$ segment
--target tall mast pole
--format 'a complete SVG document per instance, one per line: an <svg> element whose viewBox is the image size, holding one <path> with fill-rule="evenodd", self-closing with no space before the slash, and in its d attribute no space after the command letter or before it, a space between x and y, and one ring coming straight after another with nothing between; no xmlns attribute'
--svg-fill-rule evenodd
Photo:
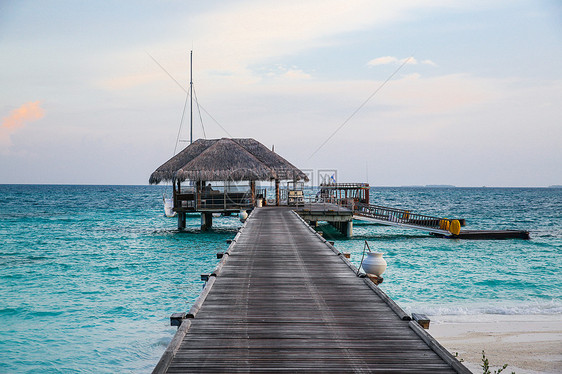
<svg viewBox="0 0 562 374"><path fill-rule="evenodd" d="M190 144L194 143L193 142L193 89L192 68L192 58L193 52L191 49L190 56L190 106Z"/></svg>

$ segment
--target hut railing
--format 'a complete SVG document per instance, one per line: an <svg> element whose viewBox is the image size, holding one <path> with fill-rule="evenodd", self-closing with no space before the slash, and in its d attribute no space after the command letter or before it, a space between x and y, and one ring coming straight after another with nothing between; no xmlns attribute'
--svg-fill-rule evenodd
<svg viewBox="0 0 562 374"><path fill-rule="evenodd" d="M175 193L174 196L174 211L196 211L196 199L194 193Z"/></svg>
<svg viewBox="0 0 562 374"><path fill-rule="evenodd" d="M231 193L233 192L225 193L218 192L214 193L201 194L201 198L198 202L197 206L197 210L234 210L247 209L252 206L251 192L239 192Z"/></svg>
<svg viewBox="0 0 562 374"><path fill-rule="evenodd" d="M195 193L176 194L174 201L174 210L182 212L189 211L214 210L217 211L232 211L244 209L248 209L252 207L252 200L250 192L233 192L216 191L208 193L200 193L198 197Z"/></svg>

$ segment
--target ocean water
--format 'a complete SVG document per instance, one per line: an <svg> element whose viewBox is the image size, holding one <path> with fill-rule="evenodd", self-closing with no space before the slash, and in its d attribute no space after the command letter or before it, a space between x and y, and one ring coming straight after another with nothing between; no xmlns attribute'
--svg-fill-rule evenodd
<svg viewBox="0 0 562 374"><path fill-rule="evenodd" d="M434 315L491 314L562 314L562 189L533 188L379 188L371 190L371 202L386 206L392 206L439 217L464 218L467 222L465 229L517 229L530 231L531 240L512 239L508 240L465 240L437 238L422 232L354 221L354 238L348 239L334 234L335 246L341 251L350 252L352 261L357 267L360 263L366 240L373 251L383 252L388 265L381 288L408 312L418 312Z"/></svg>
<svg viewBox="0 0 562 374"><path fill-rule="evenodd" d="M169 314L187 310L203 288L200 274L212 271L218 262L216 252L227 250L226 240L234 237L241 224L236 216L215 218L213 230L203 233L199 231L200 217L189 217L187 230L178 233L176 219L163 217L161 186L68 186L0 185L0 372L105 373L150 373L177 329L169 326ZM365 241L375 250L383 252L388 264L381 287L406 310L431 314L535 314L562 315L562 189L446 188L372 188L371 202L438 216L465 218L469 229L525 229L531 231L531 240L467 241L436 238L421 232L355 222L353 239L344 238L326 225L319 226L341 251L352 252L351 261L359 265Z"/></svg>

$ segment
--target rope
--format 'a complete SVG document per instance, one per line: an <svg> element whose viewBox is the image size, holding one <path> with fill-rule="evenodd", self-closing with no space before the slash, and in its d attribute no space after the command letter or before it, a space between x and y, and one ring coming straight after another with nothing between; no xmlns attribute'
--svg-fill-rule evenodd
<svg viewBox="0 0 562 374"><path fill-rule="evenodd" d="M197 108L199 116L202 129L203 133L205 139L207 139L206 133L205 131L205 127L204 127L202 118L199 104L197 96L195 89L195 87L193 87L193 92L196 104L197 104Z"/></svg>
<svg viewBox="0 0 562 374"><path fill-rule="evenodd" d="M151 55L146 51L145 51L148 56L170 77L185 93L189 95L189 91L178 82L160 63ZM198 103L197 104L219 127L228 135L228 136L232 138L233 136L214 118L203 106ZM185 108L184 111L185 113ZM176 145L177 147L177 142ZM175 156L175 151L174 154Z"/></svg>
<svg viewBox="0 0 562 374"><path fill-rule="evenodd" d="M355 275L359 276L359 274L362 264L364 260L365 253L365 249L368 249L370 253L371 252L370 248L366 240L365 240L364 244L365 243L362 256L361 262L359 268L358 266L357 274Z"/></svg>
<svg viewBox="0 0 562 374"><path fill-rule="evenodd" d="M190 97L189 92L188 92L186 96L186 98L183 109L177 136L175 145L174 150L173 156L175 156L180 137L182 126L185 115L185 113L188 101Z"/></svg>
<svg viewBox="0 0 562 374"><path fill-rule="evenodd" d="M399 72L403 66L409 62L413 57L413 54L407 59L387 78L368 98L348 117L329 137L309 156L308 161L329 141L332 137L336 135L336 133L352 119L368 102L373 97L389 82L391 78Z"/></svg>

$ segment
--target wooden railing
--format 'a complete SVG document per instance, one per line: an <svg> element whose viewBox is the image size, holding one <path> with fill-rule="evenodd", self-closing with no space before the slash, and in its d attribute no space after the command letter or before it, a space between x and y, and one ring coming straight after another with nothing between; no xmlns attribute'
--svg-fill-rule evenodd
<svg viewBox="0 0 562 374"><path fill-rule="evenodd" d="M243 209L250 209L252 205L251 193L247 192L236 192L222 193L217 191L215 192L204 192L198 196L194 193L178 194L175 195L174 208L175 211L192 211L209 210L232 211Z"/></svg>

